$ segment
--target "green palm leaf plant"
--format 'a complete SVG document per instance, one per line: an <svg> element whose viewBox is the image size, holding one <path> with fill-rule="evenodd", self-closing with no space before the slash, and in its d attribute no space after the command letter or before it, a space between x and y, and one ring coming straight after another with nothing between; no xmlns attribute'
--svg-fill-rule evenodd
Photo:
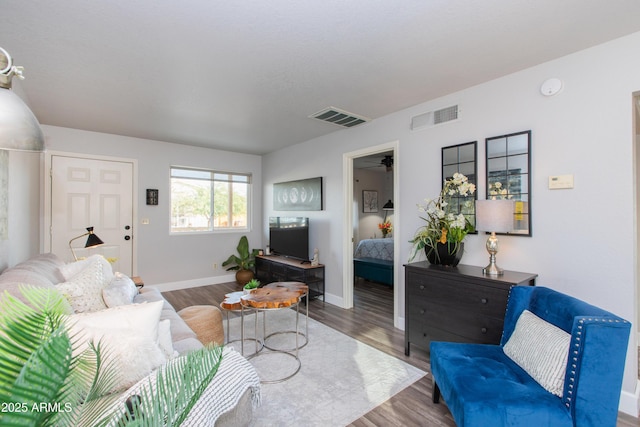
<svg viewBox="0 0 640 427"><path fill-rule="evenodd" d="M258 249L249 250L249 244L246 236L242 236L240 239L236 249L237 251L237 255L234 254L230 255L228 259L222 263L222 267L230 266L225 270L229 271L234 270L251 270L255 264L255 256L259 253Z"/></svg>
<svg viewBox="0 0 640 427"><path fill-rule="evenodd" d="M216 373L222 358L222 347L210 346L172 360L147 379L143 380L135 397L127 401L128 407L119 403L122 399L119 394L106 395L116 379L116 364L106 362L109 349L99 343L90 343L87 351L73 355L78 343L76 338L70 335L65 320L71 309L63 296L55 290L25 286L21 290L28 304L6 293L0 301L0 401L3 406L0 416L0 426L58 426L62 425L91 426L115 425L120 426L179 426L185 419Z"/></svg>

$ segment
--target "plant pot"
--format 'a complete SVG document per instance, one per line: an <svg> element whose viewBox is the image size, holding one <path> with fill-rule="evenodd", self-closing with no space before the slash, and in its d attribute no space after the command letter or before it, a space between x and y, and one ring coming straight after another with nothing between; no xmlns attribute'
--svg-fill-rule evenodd
<svg viewBox="0 0 640 427"><path fill-rule="evenodd" d="M456 245L455 243L442 243L438 242L436 248L428 246L424 248L427 259L431 264L449 266L453 267L457 266L460 261L464 251L464 244L462 241Z"/></svg>
<svg viewBox="0 0 640 427"><path fill-rule="evenodd" d="M235 276L236 280L237 283L243 286L247 283L252 279L254 278L254 274L252 270L246 270L242 269L237 271Z"/></svg>

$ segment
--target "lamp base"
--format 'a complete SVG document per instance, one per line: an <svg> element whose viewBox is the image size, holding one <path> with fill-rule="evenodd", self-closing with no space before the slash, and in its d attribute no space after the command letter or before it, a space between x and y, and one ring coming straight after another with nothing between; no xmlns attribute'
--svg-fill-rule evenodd
<svg viewBox="0 0 640 427"><path fill-rule="evenodd" d="M495 275L495 276L504 274L504 270L496 265L495 262L489 262L491 263L484 268L483 269L483 274L488 275Z"/></svg>
<svg viewBox="0 0 640 427"><path fill-rule="evenodd" d="M490 256L490 260L489 264L483 270L483 274L487 275L491 275L495 276L504 274L504 270L498 267L496 263L496 254L498 251L498 239L493 231L487 240L486 244L486 248Z"/></svg>

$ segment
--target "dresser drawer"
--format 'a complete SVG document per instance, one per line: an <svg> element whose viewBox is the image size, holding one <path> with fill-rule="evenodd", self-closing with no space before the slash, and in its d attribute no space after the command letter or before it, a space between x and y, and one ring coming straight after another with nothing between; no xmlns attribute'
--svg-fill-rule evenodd
<svg viewBox="0 0 640 427"><path fill-rule="evenodd" d="M446 283L438 279L433 279L432 281L422 280L416 284L408 287L408 297L411 298L411 304L420 307L427 303L453 308L465 311L475 311L487 316L503 318L504 316L509 293L509 288L505 287L501 289L495 287L459 282Z"/></svg>
<svg viewBox="0 0 640 427"><path fill-rule="evenodd" d="M498 344L500 340L500 336L496 337L484 334L477 334L473 337L463 336L450 331L444 330L432 324L420 324L411 330L408 337L410 342L414 345L425 350L429 350L429 346L432 341L441 341L467 343L471 342L475 343L492 344Z"/></svg>

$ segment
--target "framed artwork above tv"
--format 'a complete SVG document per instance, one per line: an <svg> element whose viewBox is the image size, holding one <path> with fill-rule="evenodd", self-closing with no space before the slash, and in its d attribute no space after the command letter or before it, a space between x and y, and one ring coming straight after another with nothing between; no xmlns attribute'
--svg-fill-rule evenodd
<svg viewBox="0 0 640 427"><path fill-rule="evenodd" d="M323 210L322 177L313 178L279 183L273 184L273 209L277 211L306 211Z"/></svg>

